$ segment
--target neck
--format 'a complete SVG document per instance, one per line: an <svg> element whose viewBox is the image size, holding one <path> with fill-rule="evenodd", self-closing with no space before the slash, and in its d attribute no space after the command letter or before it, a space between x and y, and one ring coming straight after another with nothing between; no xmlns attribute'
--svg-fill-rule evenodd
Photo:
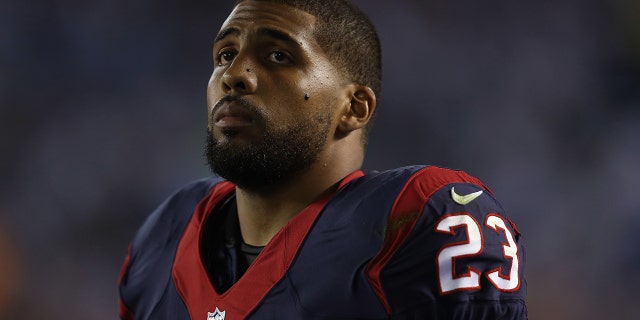
<svg viewBox="0 0 640 320"><path fill-rule="evenodd" d="M266 192L252 192L238 188L236 192L239 220L242 237L245 243L256 246L265 246L280 229L286 225L288 221L313 202L336 191L340 181L349 174L359 169L362 163L362 157L353 161L342 161L336 157L322 157L319 159L336 159L332 161L318 161L314 165L287 184L277 189Z"/></svg>

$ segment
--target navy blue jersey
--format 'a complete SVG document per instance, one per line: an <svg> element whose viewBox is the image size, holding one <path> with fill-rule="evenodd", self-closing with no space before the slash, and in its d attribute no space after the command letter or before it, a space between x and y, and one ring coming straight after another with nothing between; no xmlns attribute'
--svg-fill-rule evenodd
<svg viewBox="0 0 640 320"><path fill-rule="evenodd" d="M294 217L273 238L239 279L226 292L218 293L211 283L200 256L200 242L204 221L236 189L231 183L213 178L192 183L169 198L147 219L132 241L120 278L120 318L125 319L193 319L197 320L280 319L528 319L525 303L526 285L524 276L525 256L519 232L489 190L478 180L462 172L435 167L414 166L363 175L359 170L345 178L335 193L313 203Z"/></svg>

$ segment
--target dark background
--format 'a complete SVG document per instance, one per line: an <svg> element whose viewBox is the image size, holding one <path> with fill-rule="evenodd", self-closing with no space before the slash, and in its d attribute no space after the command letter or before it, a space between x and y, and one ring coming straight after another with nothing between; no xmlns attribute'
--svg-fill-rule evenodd
<svg viewBox="0 0 640 320"><path fill-rule="evenodd" d="M528 258L529 306L531 319L633 319L640 311L636 292L640 284L640 115L640 3L636 0L438 1L357 1L378 27L384 46L384 87L364 169L385 169L412 164L434 164L466 170L489 184L525 236ZM211 41L231 8L231 1L19 0L0 0L0 319L113 319L117 317L117 277L129 241L147 214L171 192L193 179L209 174L202 155L206 119L205 89L212 67Z"/></svg>

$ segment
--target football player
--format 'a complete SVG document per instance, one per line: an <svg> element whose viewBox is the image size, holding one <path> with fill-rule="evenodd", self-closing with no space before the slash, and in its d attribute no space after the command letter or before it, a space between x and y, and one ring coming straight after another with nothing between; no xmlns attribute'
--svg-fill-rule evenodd
<svg viewBox="0 0 640 320"><path fill-rule="evenodd" d="M193 182L172 195L151 214L134 237L120 277L120 318L125 319L216 319L526 319L525 257L520 234L492 193L481 181L463 172L432 166L410 166L388 171L365 173L361 171L368 131L381 89L381 51L377 33L366 15L344 0L239 0L213 42L214 69L207 88L208 112L206 158L216 176Z"/></svg>

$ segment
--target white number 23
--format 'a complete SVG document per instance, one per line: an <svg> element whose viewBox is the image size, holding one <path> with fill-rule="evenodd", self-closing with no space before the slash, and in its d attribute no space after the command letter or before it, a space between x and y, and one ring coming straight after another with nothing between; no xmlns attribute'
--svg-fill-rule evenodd
<svg viewBox="0 0 640 320"><path fill-rule="evenodd" d="M477 220L471 215L467 213L460 213L443 217L436 225L435 231L446 234L455 235L455 229L462 228L466 231L467 240L445 245L438 253L437 257L438 275L441 295L460 290L479 290L481 273L482 272L468 265L464 274L456 274L456 263L457 259L482 255L484 248L484 240L481 228ZM502 251L504 258L511 261L510 270L506 276L501 274L501 267L484 272L486 276L493 286L500 291L511 292L518 290L520 285L519 276L519 267L518 248L514 240L512 233L506 226L505 219L495 214L489 214L483 224L498 234L503 233L507 243L502 242Z"/></svg>

